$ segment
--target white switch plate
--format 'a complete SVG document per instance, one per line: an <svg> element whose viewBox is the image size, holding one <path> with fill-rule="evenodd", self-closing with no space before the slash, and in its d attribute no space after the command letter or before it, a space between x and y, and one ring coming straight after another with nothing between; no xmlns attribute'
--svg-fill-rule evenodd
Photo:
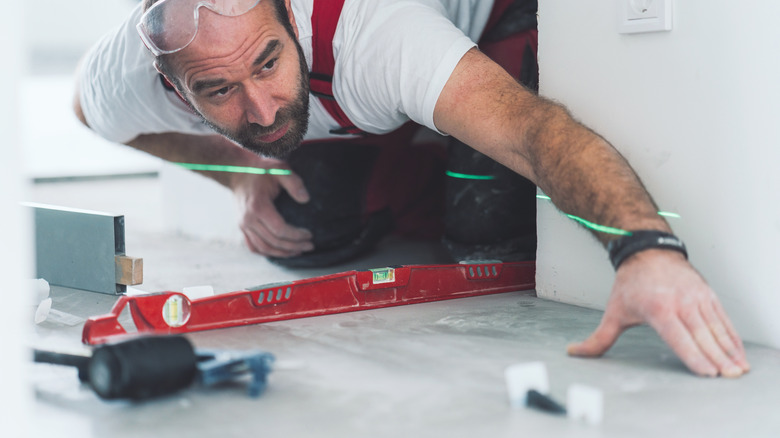
<svg viewBox="0 0 780 438"><path fill-rule="evenodd" d="M618 33L624 34L664 31L668 31L672 30L672 6L673 0L617 0L618 4Z"/></svg>
<svg viewBox="0 0 780 438"><path fill-rule="evenodd" d="M629 0L625 2L628 6L626 16L627 20L638 20L658 18L660 6L662 2L651 0Z"/></svg>

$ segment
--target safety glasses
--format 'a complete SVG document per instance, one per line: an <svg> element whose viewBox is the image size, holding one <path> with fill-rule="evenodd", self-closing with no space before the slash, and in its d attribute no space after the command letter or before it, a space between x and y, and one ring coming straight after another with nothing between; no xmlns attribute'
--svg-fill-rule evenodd
<svg viewBox="0 0 780 438"><path fill-rule="evenodd" d="M178 52L188 46L194 39L198 31L199 9L203 7L221 15L230 17L242 15L251 11L261 0L160 0L151 7L144 13L136 27L141 38L149 50L156 56Z"/></svg>

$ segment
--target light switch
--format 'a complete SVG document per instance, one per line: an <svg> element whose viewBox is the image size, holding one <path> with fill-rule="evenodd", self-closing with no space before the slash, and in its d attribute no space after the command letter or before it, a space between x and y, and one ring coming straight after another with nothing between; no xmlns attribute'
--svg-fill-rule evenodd
<svg viewBox="0 0 780 438"><path fill-rule="evenodd" d="M672 29L672 0L618 0L618 31L622 34L664 31L668 31Z"/></svg>
<svg viewBox="0 0 780 438"><path fill-rule="evenodd" d="M659 6L662 2L654 0L628 0L627 18L630 20L641 20L645 19L658 18L659 14Z"/></svg>

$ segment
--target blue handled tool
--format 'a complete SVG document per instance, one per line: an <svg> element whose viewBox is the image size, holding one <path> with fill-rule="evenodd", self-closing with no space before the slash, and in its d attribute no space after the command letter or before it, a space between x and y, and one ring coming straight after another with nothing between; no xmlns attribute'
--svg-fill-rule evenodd
<svg viewBox="0 0 780 438"><path fill-rule="evenodd" d="M35 362L74 366L79 370L79 377L82 382L88 383L102 399L123 399L140 400L169 394L189 386L195 382L207 387L251 374L252 379L248 389L249 396L258 397L267 386L267 376L272 369L274 358L272 354L261 351L239 351L195 350L189 341L181 336L156 336L138 338L122 342L96 347L91 357L35 350L34 355Z"/></svg>

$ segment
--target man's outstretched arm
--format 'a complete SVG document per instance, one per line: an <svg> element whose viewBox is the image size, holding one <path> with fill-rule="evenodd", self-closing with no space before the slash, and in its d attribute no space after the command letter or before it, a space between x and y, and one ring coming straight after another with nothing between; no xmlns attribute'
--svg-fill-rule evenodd
<svg viewBox="0 0 780 438"><path fill-rule="evenodd" d="M670 228L636 175L622 156L601 137L574 120L563 107L535 95L518 84L501 67L473 48L460 61L441 94L434 112L436 126L528 178L539 186L561 210L595 223L625 230L655 230L669 232ZM585 342L569 346L570 355L597 356L607 351L625 329L643 323L651 325L692 371L700 375L739 376L749 369L741 342L712 290L681 254L670 250L653 249L640 252L630 257L619 267L609 302L601 324ZM615 236L600 234L597 238L605 244Z"/></svg>

